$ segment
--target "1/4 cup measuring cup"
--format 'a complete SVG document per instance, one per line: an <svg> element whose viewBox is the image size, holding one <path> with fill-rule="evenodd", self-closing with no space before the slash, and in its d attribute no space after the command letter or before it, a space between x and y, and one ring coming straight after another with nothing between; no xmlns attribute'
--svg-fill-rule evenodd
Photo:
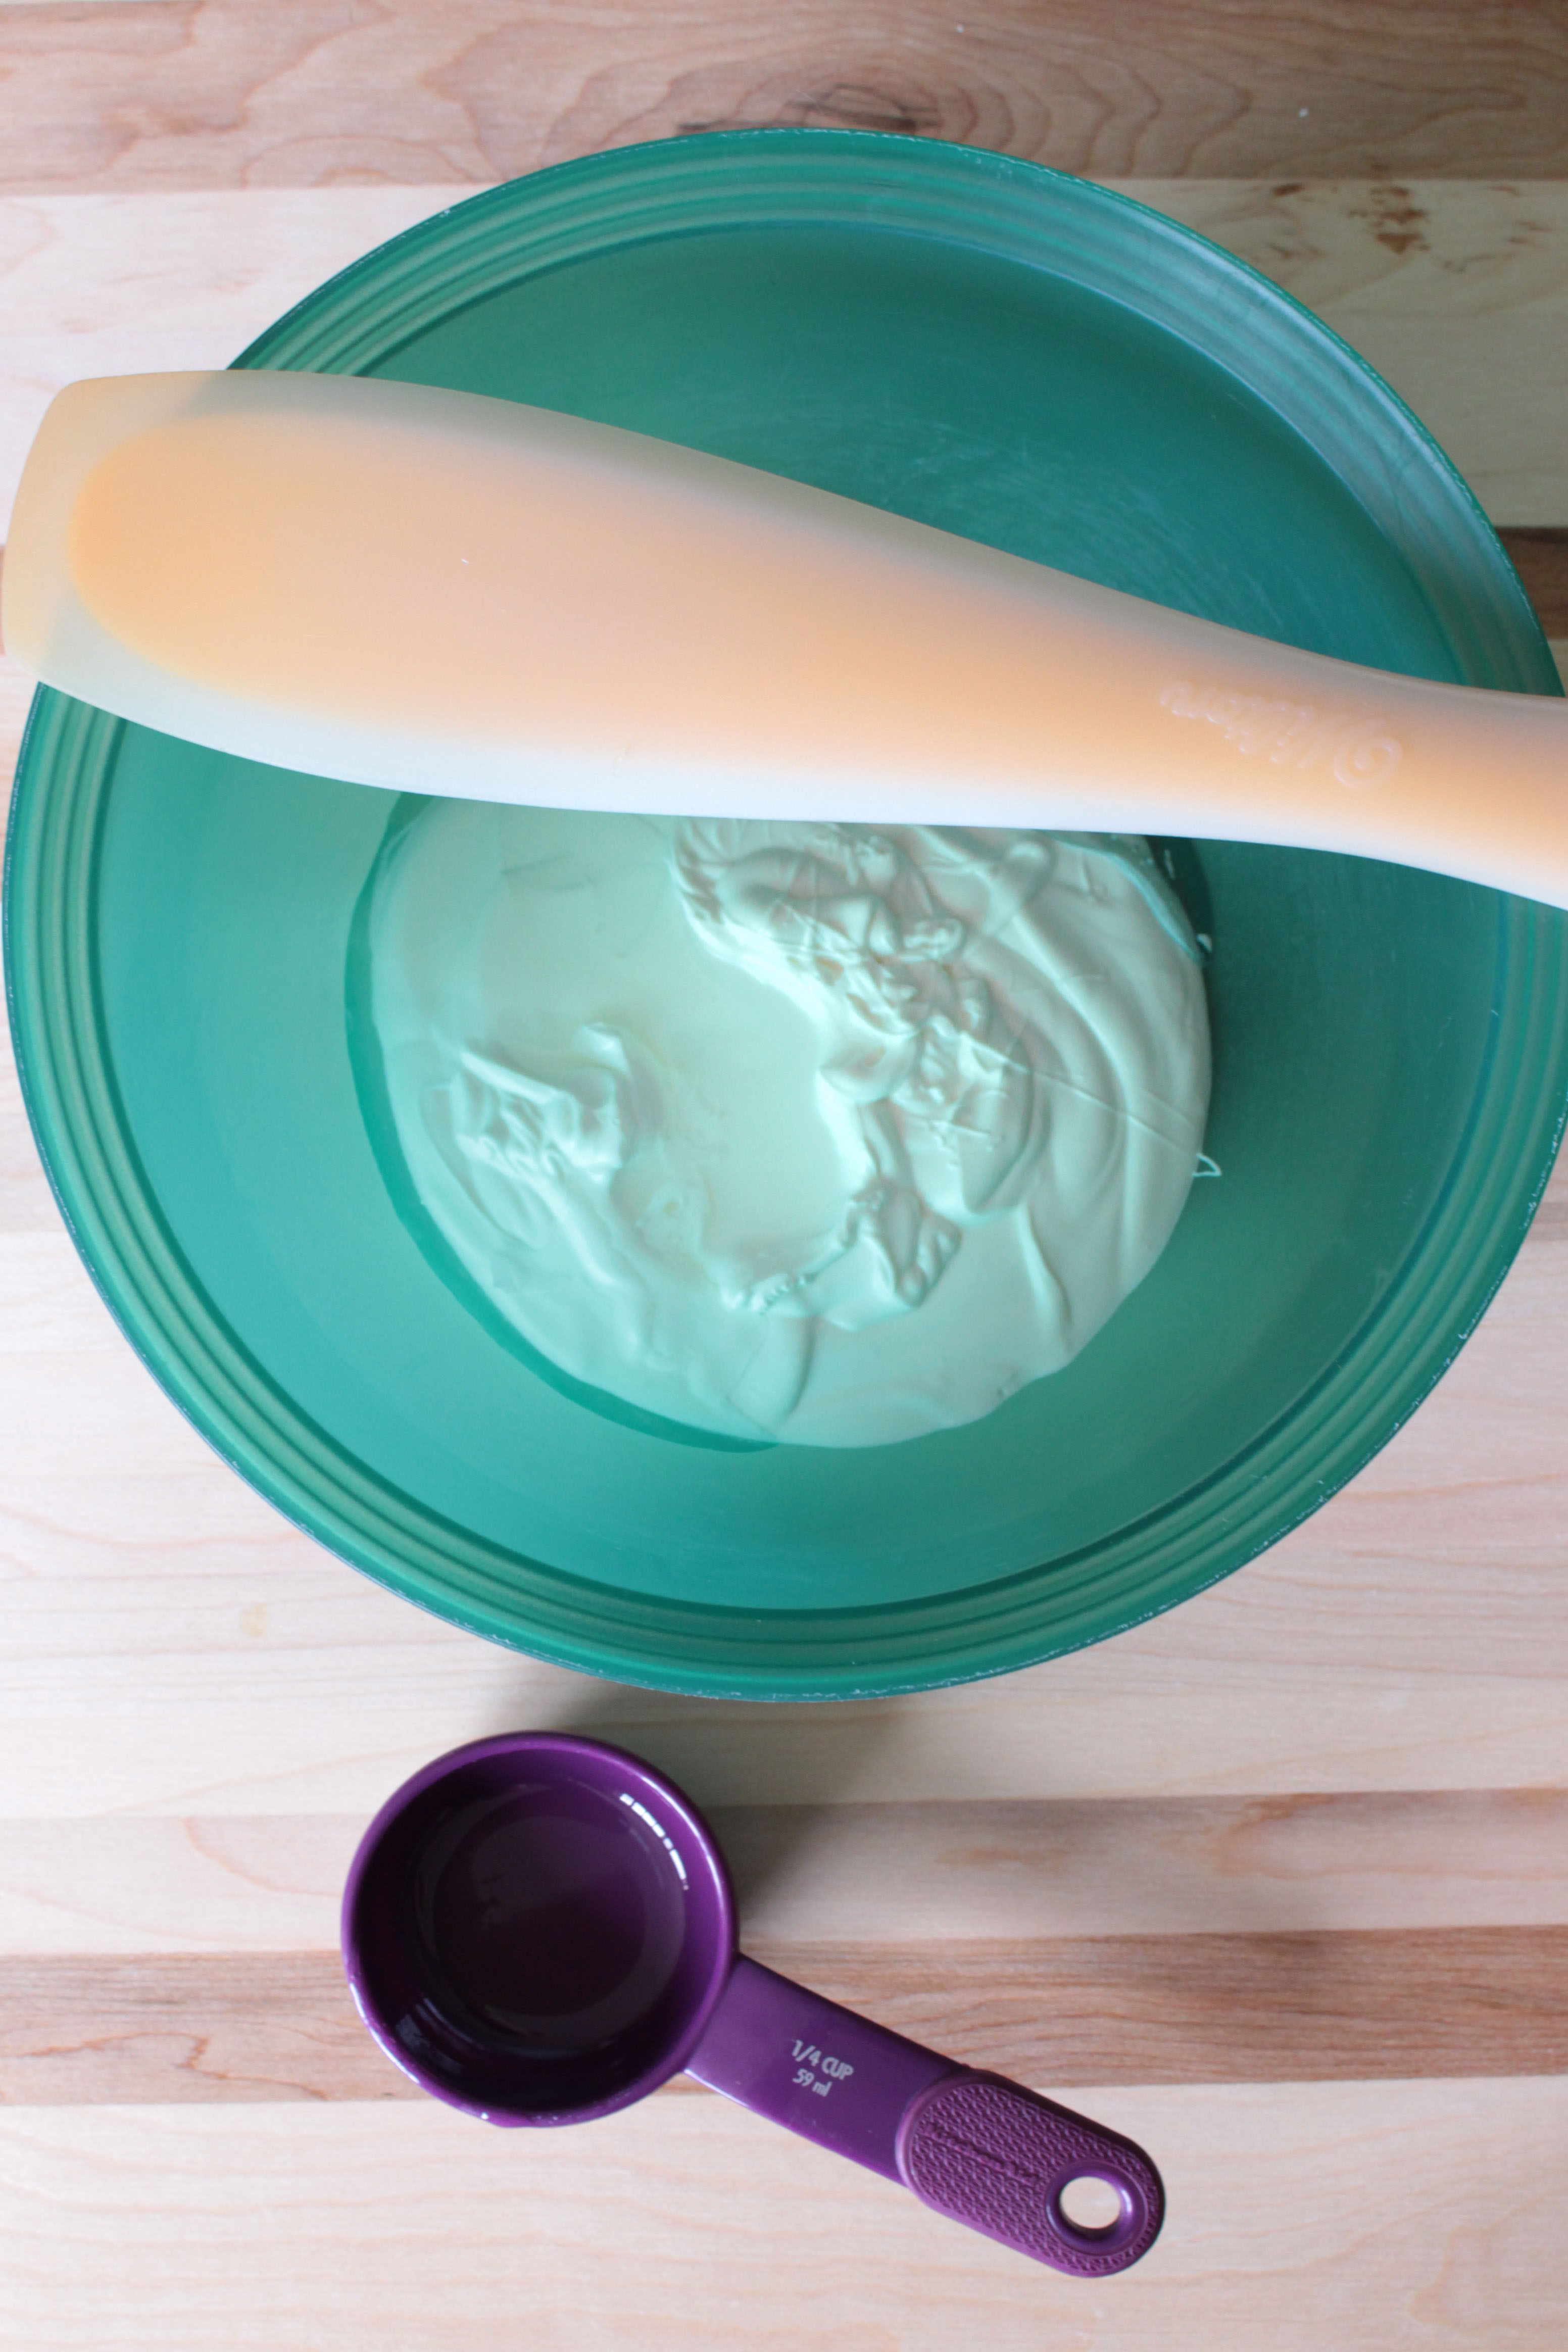
<svg viewBox="0 0 1568 2352"><path fill-rule="evenodd" d="M998 2076L963 2067L796 1985L738 1953L733 1897L721 1849L686 1797L643 1761L605 1744L561 1733L527 1733L483 1739L434 1760L395 1791L370 1825L349 1872L342 1916L344 1961L359 2011L389 2057L431 2094L495 2125L552 2126L600 2118L641 2098L681 2071L764 2116L904 2185L939 2211L1067 2273L1093 2278L1124 2270L1150 2249L1163 2220L1163 2188L1152 2160L1132 2142ZM1070 2218L1063 2197L1085 2180L1110 2190L1115 2210L1094 2227Z"/></svg>

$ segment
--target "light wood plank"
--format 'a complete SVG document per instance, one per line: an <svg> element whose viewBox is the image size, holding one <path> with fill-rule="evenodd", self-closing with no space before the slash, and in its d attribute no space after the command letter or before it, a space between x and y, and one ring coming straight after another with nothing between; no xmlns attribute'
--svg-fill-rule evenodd
<svg viewBox="0 0 1568 2352"><path fill-rule="evenodd" d="M1562 176L1568 168L1568 37L1552 0L1502 0L1479 17L1458 0L1432 0L1417 13L1394 0L1361 0L1350 26L1289 0L1123 1L1110 18L1090 0L966 0L963 10L820 0L783 12L761 0L640 9L516 0L386 0L373 12L344 12L312 0L142 0L139 6L68 0L0 14L0 59L11 78L5 184L110 188L493 180L597 148L720 126L808 123L943 135L1096 174L1316 177Z"/></svg>
<svg viewBox="0 0 1568 2352"><path fill-rule="evenodd" d="M1290 1936L1335 1930L1568 1927L1568 1790L1480 1790L1225 1799L939 1801L714 1807L710 1817L730 1862L746 1937L795 1945L1005 1941L1185 1934ZM336 1950L340 1895L363 1815L55 1818L0 1822L0 1954L17 1956L246 1955Z"/></svg>
<svg viewBox="0 0 1568 2352"><path fill-rule="evenodd" d="M659 2098L577 2133L494 2133L426 2101L341 2105L11 2110L0 2116L0 2220L11 2253L0 2343L24 2352L1139 2352L1188 2346L1218 2352L1322 2352L1325 2345L1400 2352L1559 2352L1568 2272L1556 2197L1568 2112L1563 2080L1086 2090L1074 2102L1150 2147L1164 2171L1172 2206L1163 2237L1137 2271L1098 2285L1071 2283L930 2214L904 2192L712 2097Z"/></svg>
<svg viewBox="0 0 1568 2352"><path fill-rule="evenodd" d="M961 2063L1003 2072L1042 2089L1102 2084L1480 2077L1568 2074L1567 1927L1009 1940L882 1940L833 1945L749 1936L746 1947L765 1964ZM254 1955L15 1956L0 1959L0 2105L242 2103L408 2096L411 2086L373 2044L357 2017L336 1952Z"/></svg>
<svg viewBox="0 0 1568 2352"><path fill-rule="evenodd" d="M0 793L8 795L16 761L35 681L0 650Z"/></svg>

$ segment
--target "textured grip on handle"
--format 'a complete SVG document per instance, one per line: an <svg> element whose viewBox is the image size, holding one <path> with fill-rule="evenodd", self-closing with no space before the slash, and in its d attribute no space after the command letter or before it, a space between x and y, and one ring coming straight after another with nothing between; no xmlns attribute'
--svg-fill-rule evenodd
<svg viewBox="0 0 1568 2352"><path fill-rule="evenodd" d="M1092 2279L1125 2270L1152 2246L1163 2219L1163 2188L1153 2164L1136 2145L1000 2077L965 2072L948 2076L912 2100L899 2131L897 2158L903 2179L926 2204L1014 2249L1072 2275ZM1061 2194L1069 2182L1088 2176L1114 2189L1122 2210L1106 2228L1087 2229L1071 2222L1062 2210Z"/></svg>

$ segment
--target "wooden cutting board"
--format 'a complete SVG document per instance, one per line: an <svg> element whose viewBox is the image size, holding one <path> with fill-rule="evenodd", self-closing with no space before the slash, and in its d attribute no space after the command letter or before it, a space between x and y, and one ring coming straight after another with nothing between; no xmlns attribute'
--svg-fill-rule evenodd
<svg viewBox="0 0 1568 2352"><path fill-rule="evenodd" d="M485 1647L394 1601L290 1529L207 1452L139 1366L89 1287L52 1205L8 1065L0 1088L0 2346L420 2352L1084 2347L1192 2352L1563 2352L1568 2310L1568 1183L1559 1177L1485 1325L1431 1401L1354 1486L1266 1559L1174 1614L1100 1649L992 1685L864 1706L750 1708L619 1691ZM79 374L222 363L300 295L369 246L488 181L598 147L735 121L847 123L969 139L1109 180L1203 229L1291 288L1378 365L1450 448L1504 533L1552 636L1568 642L1568 31L1555 0L1289 6L1284 0L958 0L966 13L888 5L571 6L504 0L0 0L0 525L46 399ZM963 2058L1015 2073L1145 2140L1167 2174L1170 2223L1138 2272L1093 2288L1045 2273L692 2086L571 2135L496 2135L418 2098L363 2036L335 1961L336 1897L359 1828L406 1770L463 1738L531 1723L617 1738L685 1780L727 1841L756 1955ZM27 689L0 666L0 751L13 761Z"/></svg>

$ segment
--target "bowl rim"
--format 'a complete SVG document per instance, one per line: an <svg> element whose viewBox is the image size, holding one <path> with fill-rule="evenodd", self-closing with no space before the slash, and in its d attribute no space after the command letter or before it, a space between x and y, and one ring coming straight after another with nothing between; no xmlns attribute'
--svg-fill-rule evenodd
<svg viewBox="0 0 1568 2352"><path fill-rule="evenodd" d="M158 1204L135 1151L109 1049L93 952L98 868L122 723L47 688L37 692L18 759L5 860L5 982L25 1105L68 1231L113 1317L159 1383L217 1452L289 1520L393 1591L481 1637L613 1680L720 1697L858 1698L980 1679L1056 1656L1155 1616L1238 1569L1314 1511L1391 1438L1455 1358L1503 1277L1545 1188L1568 1115L1568 919L1522 899L1497 897L1498 1015L1465 1133L1426 1222L1371 1314L1306 1391L1222 1466L1152 1511L1078 1551L946 1594L839 1611L732 1609L627 1591L523 1558L442 1517L372 1473L290 1401L209 1303ZM532 268L630 241L690 230L692 204L711 208L711 227L750 219L858 216L887 226L1015 246L1091 270L1134 238L1144 257L1174 247L1200 272L1227 333L1319 362L1351 446L1386 476L1390 461L1366 426L1368 402L1424 462L1425 499L1402 476L1401 527L1466 672L1489 683L1562 692L1538 621L1478 502L1419 422L1359 357L1290 297L1207 240L1124 195L1010 157L896 134L795 130L710 133L580 159L482 193L417 225L330 279L249 346L235 365L349 371L390 358L385 313L416 319L405 337ZM1473 585L1464 595L1450 541L1464 534ZM1489 595L1473 597L1479 560Z"/></svg>

